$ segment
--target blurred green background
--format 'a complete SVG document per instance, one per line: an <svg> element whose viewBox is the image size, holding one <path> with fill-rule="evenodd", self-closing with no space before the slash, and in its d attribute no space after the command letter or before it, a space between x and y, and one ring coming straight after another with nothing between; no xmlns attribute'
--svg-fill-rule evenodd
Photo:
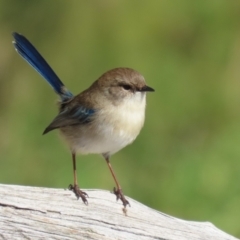
<svg viewBox="0 0 240 240"><path fill-rule="evenodd" d="M190 0L132 1L112 1L108 0L96 1L48 1L9 0L0 2L0 170L0 183L65 188L73 181L70 152L58 138L57 130L42 137L43 131L57 113L56 97L53 91L39 75L17 55L12 46L12 30L23 34L37 47L69 89L75 94L85 89L104 72L115 67L132 67L143 74L149 86L155 88L156 92L148 95L145 127L135 142L112 157L113 166L126 195L162 212L184 219L198 221L209 221L230 234L240 238L240 40L240 1L232 0L194 1ZM95 188L111 190L114 184L105 162L100 156L94 155L78 156L78 178L82 188Z"/></svg>

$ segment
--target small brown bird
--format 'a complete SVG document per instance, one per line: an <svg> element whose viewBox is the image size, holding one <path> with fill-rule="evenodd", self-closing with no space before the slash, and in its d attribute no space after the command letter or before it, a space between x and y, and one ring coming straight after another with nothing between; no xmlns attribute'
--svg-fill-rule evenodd
<svg viewBox="0 0 240 240"><path fill-rule="evenodd" d="M106 161L116 184L116 188L114 188L114 193L122 202L125 208L129 204L122 192L122 188L118 182L115 174L110 163L110 156L117 152L135 140L143 126L145 117L146 95L148 91L152 92L154 89L146 85L144 78L141 74L134 70L129 68L119 68L113 69L105 73L87 89L75 96L67 89L48 64L31 43L23 36L17 33L13 33L14 41L13 43L18 53L44 77L60 97L59 113L47 127L42 134L45 134L55 129L59 129L68 144L72 154L74 177L74 183L69 187L79 199L80 196L84 203L87 204L87 194L80 189L77 181L76 162L76 153L86 154L90 153L102 155Z"/></svg>

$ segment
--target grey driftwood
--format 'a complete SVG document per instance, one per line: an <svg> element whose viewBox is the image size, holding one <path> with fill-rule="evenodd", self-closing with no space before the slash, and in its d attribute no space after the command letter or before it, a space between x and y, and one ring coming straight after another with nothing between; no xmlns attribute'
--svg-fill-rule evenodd
<svg viewBox="0 0 240 240"><path fill-rule="evenodd" d="M56 189L11 185L0 185L0 239L73 239L108 240L124 239L129 240L151 240L155 239L174 240L232 240L237 239L218 229L212 224L208 222L201 222L187 221L172 217L150 208L128 197L131 207L127 207L127 216L123 213L123 208L120 202L115 202L115 196L109 192L101 190L86 190L89 196L89 206L84 205L82 201L78 201L72 192L62 189Z"/></svg>

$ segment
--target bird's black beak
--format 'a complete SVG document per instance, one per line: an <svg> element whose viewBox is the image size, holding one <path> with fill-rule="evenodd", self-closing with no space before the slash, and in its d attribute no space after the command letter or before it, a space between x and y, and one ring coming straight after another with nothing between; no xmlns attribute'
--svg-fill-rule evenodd
<svg viewBox="0 0 240 240"><path fill-rule="evenodd" d="M143 88L138 89L138 91L143 92L154 92L155 90L154 89L150 87L145 85L146 86L141 87Z"/></svg>

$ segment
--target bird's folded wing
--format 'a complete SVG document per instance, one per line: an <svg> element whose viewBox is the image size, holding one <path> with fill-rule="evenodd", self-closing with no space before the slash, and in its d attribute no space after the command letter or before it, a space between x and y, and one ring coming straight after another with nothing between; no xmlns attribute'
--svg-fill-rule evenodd
<svg viewBox="0 0 240 240"><path fill-rule="evenodd" d="M63 111L61 111L57 116L44 131L43 134L45 134L52 130L63 127L75 125L80 124L86 124L92 121L95 113L96 113L96 110L92 109L89 109L82 106L76 106L68 110L67 106Z"/></svg>

